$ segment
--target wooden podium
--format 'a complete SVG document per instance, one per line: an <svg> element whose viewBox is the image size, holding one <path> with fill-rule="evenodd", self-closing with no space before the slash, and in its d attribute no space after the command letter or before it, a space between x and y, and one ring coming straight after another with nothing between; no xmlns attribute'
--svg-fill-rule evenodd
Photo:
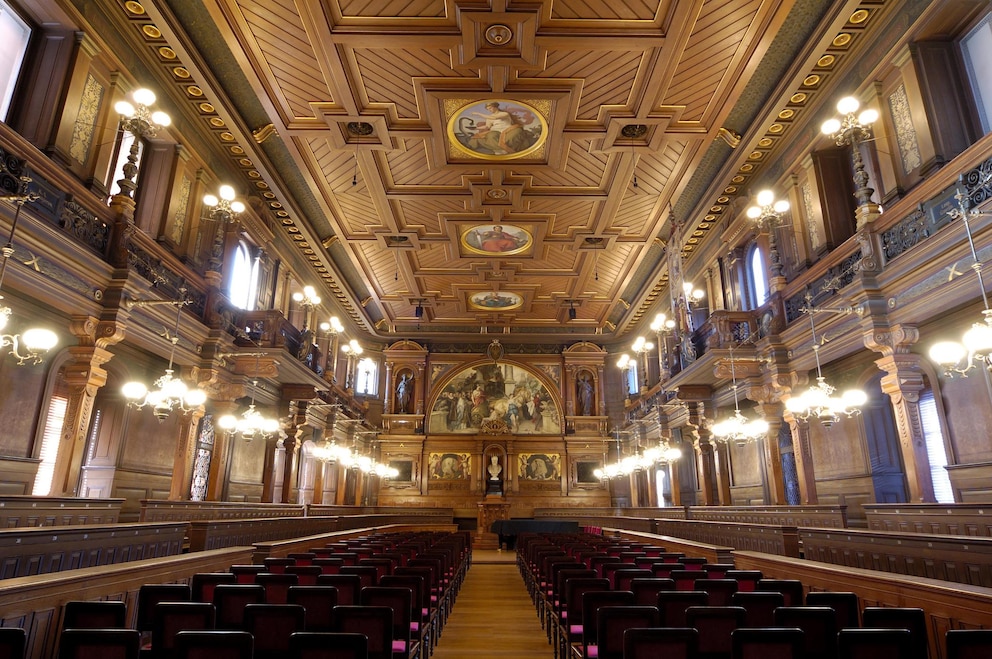
<svg viewBox="0 0 992 659"><path fill-rule="evenodd" d="M473 538L473 549L499 549L498 535L489 531L494 521L509 519L509 510L510 504L497 497L490 497L478 504L477 532Z"/></svg>

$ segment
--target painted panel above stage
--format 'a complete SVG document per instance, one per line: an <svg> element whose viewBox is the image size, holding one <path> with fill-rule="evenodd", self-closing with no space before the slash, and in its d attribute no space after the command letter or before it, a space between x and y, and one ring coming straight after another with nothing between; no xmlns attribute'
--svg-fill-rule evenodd
<svg viewBox="0 0 992 659"><path fill-rule="evenodd" d="M562 434L562 420L558 398L543 382L544 376L520 364L503 362L477 364L464 368L448 378L434 400L428 423L428 433L435 434L453 433L476 434Z"/></svg>

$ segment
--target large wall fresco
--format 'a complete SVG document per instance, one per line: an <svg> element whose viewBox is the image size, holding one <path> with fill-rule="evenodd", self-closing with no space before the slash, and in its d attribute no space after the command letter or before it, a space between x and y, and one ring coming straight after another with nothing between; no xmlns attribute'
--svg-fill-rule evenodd
<svg viewBox="0 0 992 659"><path fill-rule="evenodd" d="M483 431L517 434L561 434L562 430L559 410L555 398L530 370L520 365L504 363L490 363L465 368L449 379L434 401L428 424L428 433L458 433L473 434Z"/></svg>

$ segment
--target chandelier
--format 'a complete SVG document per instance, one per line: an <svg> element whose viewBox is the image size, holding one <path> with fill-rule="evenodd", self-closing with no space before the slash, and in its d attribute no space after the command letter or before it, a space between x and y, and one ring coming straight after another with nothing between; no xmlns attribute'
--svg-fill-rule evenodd
<svg viewBox="0 0 992 659"><path fill-rule="evenodd" d="M218 425L229 432L241 435L242 438L249 442L255 438L272 434L278 431L280 427L279 420L263 416L255 407L255 393L258 383L257 376L259 368L259 359L262 353L257 352L253 354L256 358L254 371L256 378L251 381L252 388L250 405L239 418L230 414L222 416L218 421Z"/></svg>
<svg viewBox="0 0 992 659"><path fill-rule="evenodd" d="M974 323L962 336L962 341L944 341L936 343L929 349L929 357L943 368L945 376L952 377L956 374L964 376L979 362L984 362L987 369L992 370L992 314L982 275L982 265L978 259L970 226L969 220L983 214L977 209L970 208L970 198L962 180L963 188L959 188L955 195L959 208L948 211L952 218L960 218L964 225L973 261L971 268L975 273L983 299L983 321ZM990 175L977 186L982 187L989 182Z"/></svg>
<svg viewBox="0 0 992 659"><path fill-rule="evenodd" d="M840 396L834 396L836 388L828 383L822 375L819 354L820 345L817 341L815 332L814 315L817 311L827 311L829 310L813 308L808 305L801 310L809 315L811 325L812 343L817 373L817 383L798 396L790 397L785 403L786 410L799 420L806 421L817 418L827 429L843 415L849 417L860 414L860 409L867 401L867 395L863 390L853 389L846 391ZM850 308L841 310L830 310L840 313L850 313ZM806 302L810 301L809 295Z"/></svg>
<svg viewBox="0 0 992 659"><path fill-rule="evenodd" d="M132 301L128 304L129 308L159 304L173 304L178 308L174 331L170 339L171 345L169 364L164 374L153 382L154 389L150 390L146 385L138 381L133 381L125 384L121 391L131 406L137 408L151 406L155 417L161 422L176 409L187 412L200 407L207 399L206 393L199 389L190 389L185 382L174 376L174 356L179 337L182 308L192 302L184 297L186 289L180 289L180 299L176 301L166 300Z"/></svg>
<svg viewBox="0 0 992 659"><path fill-rule="evenodd" d="M328 465L340 464L344 468L349 468L356 472L374 475L384 479L392 479L399 475L399 470L379 462L368 455L360 454L354 447L350 449L337 444L335 439L325 439L323 446L317 446L312 451L313 457ZM379 434L374 431L366 434Z"/></svg>
<svg viewBox="0 0 992 659"><path fill-rule="evenodd" d="M13 313L12 309L2 303L3 297L0 293L0 349L9 348L11 353L17 360L18 365L29 363L40 364L45 354L57 344L58 336L51 330L40 328L31 328L20 334L11 334L3 333ZM0 198L14 201L16 209L7 242L0 250L0 288L3 281L8 261L14 253L13 239L22 207L25 203L38 200L38 193L28 192L27 187L32 179L24 175L14 176L17 172L11 172L6 163L0 160L0 175L8 174L17 182L17 191L12 194L3 194Z"/></svg>
<svg viewBox="0 0 992 659"><path fill-rule="evenodd" d="M733 441L738 447L766 436L770 425L763 419L748 420L739 410L738 387L736 382L735 363L733 353L733 347L730 346L730 360L732 376L732 388L734 396L735 408L734 415L713 425L711 429L711 433L715 439L728 443Z"/></svg>
<svg viewBox="0 0 992 659"><path fill-rule="evenodd" d="M638 441L633 454L625 457L621 456L621 444L619 436L620 430L615 428L614 437L617 458L615 462L606 463L606 457L604 453L604 467L593 471L595 478L607 481L618 478L627 477L637 472L645 471L659 463L669 463L679 459L681 455L681 450L671 446L666 438L662 438L661 442L658 446L641 449Z"/></svg>

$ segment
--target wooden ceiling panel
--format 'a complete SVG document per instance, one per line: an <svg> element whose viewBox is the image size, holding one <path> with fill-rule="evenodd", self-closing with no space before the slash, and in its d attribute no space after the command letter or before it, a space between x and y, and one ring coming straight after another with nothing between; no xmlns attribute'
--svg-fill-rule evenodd
<svg viewBox="0 0 992 659"><path fill-rule="evenodd" d="M334 199L336 208L339 213L339 223L346 239L363 238L368 238L373 235L373 231L384 229L383 223L372 200L366 191L360 189L353 192L349 191L336 195Z"/></svg>
<svg viewBox="0 0 992 659"><path fill-rule="evenodd" d="M482 170L473 171L465 169L432 167L428 158L426 141L418 139L409 139L404 141L405 149L385 152L384 156L391 188L398 186L427 186L437 191L445 187L455 190L464 190L463 176L468 175L481 176Z"/></svg>
<svg viewBox="0 0 992 659"><path fill-rule="evenodd" d="M343 0L338 3L340 16L354 18L369 18L385 16L400 18L436 18L445 16L445 2L441 0L393 0L389 1L377 0Z"/></svg>
<svg viewBox="0 0 992 659"><path fill-rule="evenodd" d="M397 270L397 259L402 257L402 250L383 249L376 241L353 241L349 244L363 266L362 270L368 280L373 283L377 295L386 297L401 293L405 288L405 281L396 278Z"/></svg>
<svg viewBox="0 0 992 659"><path fill-rule="evenodd" d="M426 197L421 198L397 200L402 231L414 230L423 237L438 237L446 235L442 217L450 213L459 213L464 211L464 201L448 197Z"/></svg>
<svg viewBox="0 0 992 659"><path fill-rule="evenodd" d="M644 53L639 51L568 50L549 53L546 67L534 76L541 79L582 80L580 99L575 120L596 120L603 106L627 107L630 103L634 84L644 59Z"/></svg>
<svg viewBox="0 0 992 659"><path fill-rule="evenodd" d="M659 208L659 201L657 195L645 194L630 187L611 223L611 230L619 230L624 239L650 240L660 226L659 217L663 212L664 208Z"/></svg>
<svg viewBox="0 0 992 659"><path fill-rule="evenodd" d="M464 277L466 272L471 272L477 268L479 261L477 260L454 257L449 243L433 242L421 242L421 248L414 253L413 261L418 275L426 271L441 271L449 273L459 278Z"/></svg>
<svg viewBox="0 0 992 659"><path fill-rule="evenodd" d="M319 169L321 184L325 186L327 190L335 194L355 193L359 184L364 191L365 185L356 166L356 153L334 149L325 138L317 138L299 142L302 150L309 151L311 159Z"/></svg>
<svg viewBox="0 0 992 659"><path fill-rule="evenodd" d="M552 18L573 20L578 19L601 21L646 21L653 20L660 6L666 6L668 2L652 2L648 0L555 0L552 6L551 13Z"/></svg>
<svg viewBox="0 0 992 659"><path fill-rule="evenodd" d="M682 159L685 155L688 144L685 140L667 139L659 151L645 151L639 152L635 171L638 181L638 188L641 193L670 196L672 183L676 182L674 178Z"/></svg>
<svg viewBox="0 0 992 659"><path fill-rule="evenodd" d="M610 160L609 154L602 152L589 152L586 148L588 143L578 142L569 142L563 145L562 166L558 168L545 167L531 169L533 189L546 188L557 188L576 189L576 191L596 191L605 188L607 170Z"/></svg>
<svg viewBox="0 0 992 659"><path fill-rule="evenodd" d="M528 208L534 213L551 215L552 221L547 230L547 239L572 239L574 232L579 231L592 232L598 202L585 199L542 199L533 199Z"/></svg>
<svg viewBox="0 0 992 659"><path fill-rule="evenodd" d="M314 117L310 102L332 103L333 99L305 30L295 3L290 0L275 0L263 2L252 0L239 0L238 5L245 28L252 37L259 60L269 73L262 76L272 80L284 102L280 104L290 117Z"/></svg>
<svg viewBox="0 0 992 659"><path fill-rule="evenodd" d="M753 27L753 21L764 0L742 0L738 2L727 2L723 0L708 0L704 5L689 42L678 63L676 71L661 104L666 105L684 106L683 120L702 121L719 87L726 82L725 78L740 48L748 46L744 38Z"/></svg>
<svg viewBox="0 0 992 659"><path fill-rule="evenodd" d="M352 50L355 68L352 78L355 83L361 85L368 102L374 104L392 104L398 118L405 119L425 119L418 104L414 83L417 79L428 78L446 79L475 76L470 72L457 72L451 69L451 55L448 49L415 49L363 48Z"/></svg>

